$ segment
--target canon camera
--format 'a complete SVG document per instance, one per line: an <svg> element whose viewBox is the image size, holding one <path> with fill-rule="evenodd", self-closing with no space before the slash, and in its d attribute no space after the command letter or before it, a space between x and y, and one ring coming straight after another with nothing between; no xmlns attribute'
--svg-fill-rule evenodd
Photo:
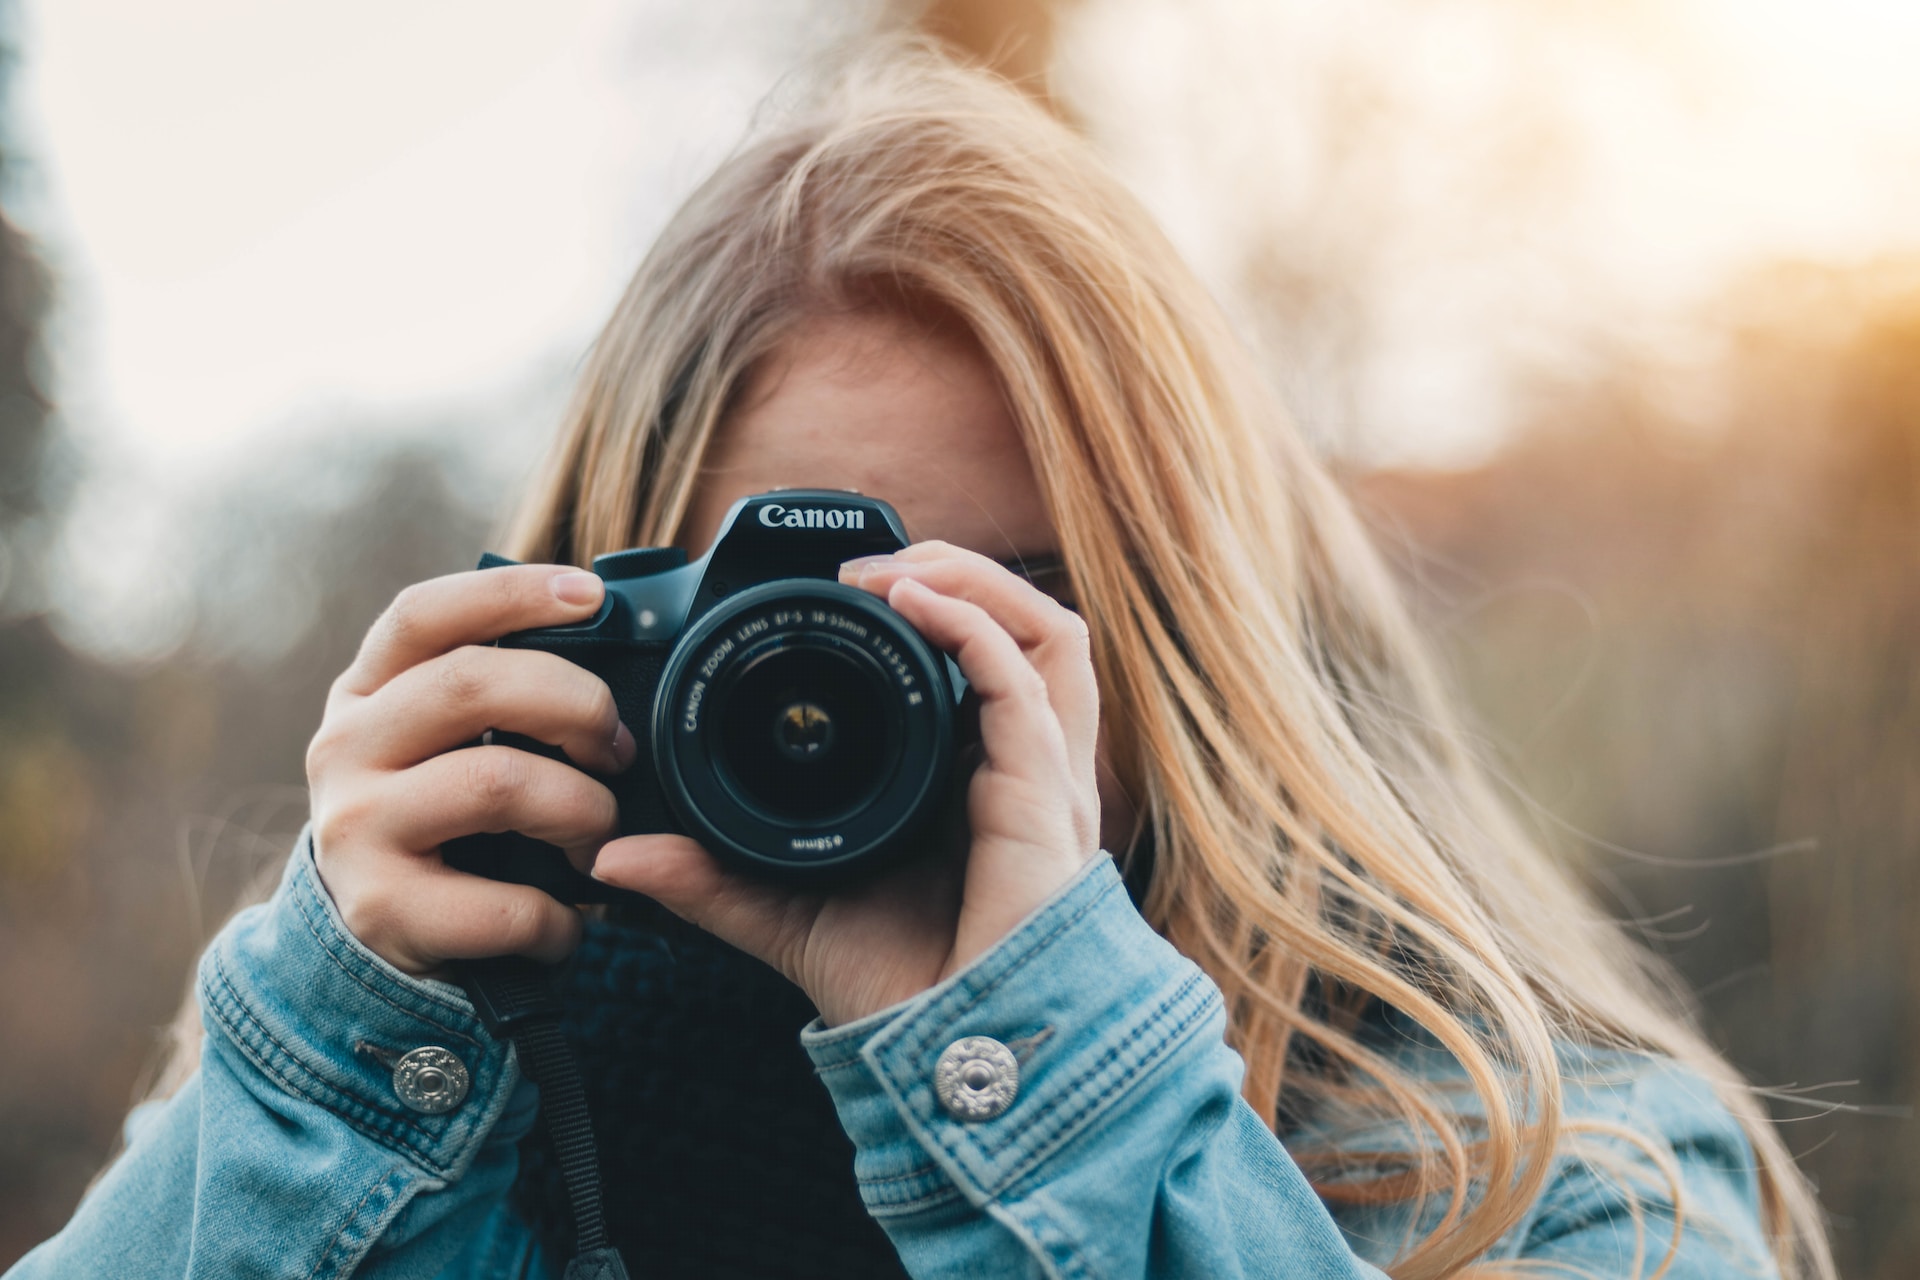
<svg viewBox="0 0 1920 1280"><path fill-rule="evenodd" d="M820 880L872 865L909 846L951 797L965 683L954 664L879 597L836 581L842 561L897 551L909 541L889 504L842 490L781 490L742 499L731 508L710 551L692 564L678 547L635 548L596 557L591 567L607 584L602 607L588 622L505 635L499 646L554 652L604 679L639 747L635 763L608 782L618 801L620 834L682 833L735 866L792 879ZM447 863L467 872L539 887L567 902L612 901L624 893L581 874L552 845L512 832L462 837L443 846ZM488 740L565 759L555 747L497 732ZM481 559L482 569L515 563L490 554Z"/></svg>

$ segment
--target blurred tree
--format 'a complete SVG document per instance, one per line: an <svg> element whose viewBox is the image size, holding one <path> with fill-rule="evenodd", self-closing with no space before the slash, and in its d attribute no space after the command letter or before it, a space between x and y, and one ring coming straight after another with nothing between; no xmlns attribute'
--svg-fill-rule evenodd
<svg viewBox="0 0 1920 1280"><path fill-rule="evenodd" d="M468 475L456 432L421 433L343 422L293 452L264 456L195 503L190 579L197 617L185 649L137 670L113 670L66 653L34 622L0 632L6 660L0 696L0 922L0 1019L10 1050L0 1062L0 1267L58 1228L104 1155L155 1056L199 950L237 904L280 865L306 815L303 755L333 677L346 666L372 617L408 582L473 566L501 497ZM32 668L14 669L24 634L37 636ZM236 643L235 631L271 639Z"/></svg>
<svg viewBox="0 0 1920 1280"><path fill-rule="evenodd" d="M46 395L44 359L39 333L50 295L50 276L31 243L5 213L0 211L0 618L18 610L21 601L38 597L30 581L38 543L44 539L52 499L50 458L54 427L51 403ZM14 23L13 5L0 5L0 189L11 192L20 179L19 160L6 122L10 117L11 88L17 60L9 35Z"/></svg>

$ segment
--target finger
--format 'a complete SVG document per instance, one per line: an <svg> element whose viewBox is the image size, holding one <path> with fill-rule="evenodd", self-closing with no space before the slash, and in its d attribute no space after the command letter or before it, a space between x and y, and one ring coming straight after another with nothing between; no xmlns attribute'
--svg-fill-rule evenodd
<svg viewBox="0 0 1920 1280"><path fill-rule="evenodd" d="M366 809L384 816L382 836L398 847L423 853L459 836L513 831L560 846L583 871L595 849L618 833L618 804L608 787L570 765L506 746L480 746L449 752L388 777L367 795Z"/></svg>
<svg viewBox="0 0 1920 1280"><path fill-rule="evenodd" d="M550 652L466 645L402 671L351 712L367 726L359 739L367 761L375 767L402 768L455 748L491 729L517 733L560 748L578 765L604 773L620 772L635 757L634 737L620 721L618 708L604 679Z"/></svg>
<svg viewBox="0 0 1920 1280"><path fill-rule="evenodd" d="M889 592L888 603L933 643L952 655L980 699L981 731L987 766L1041 784L1072 784L1076 778L1061 725L1050 703L1044 679L1006 631L978 604L938 593L913 578L901 578Z"/></svg>
<svg viewBox="0 0 1920 1280"><path fill-rule="evenodd" d="M379 954L398 957L396 964L412 973L429 972L446 961L522 954L549 964L564 960L578 943L582 930L580 913L538 889L471 876L437 864L418 864L405 874L385 877L377 891L359 894L352 906L354 934Z"/></svg>
<svg viewBox="0 0 1920 1280"><path fill-rule="evenodd" d="M942 542L918 543L888 557L867 557L843 567L842 580L885 597L893 582L909 575L943 593L968 599L986 609L1024 649L1041 646L1056 636L1062 624L1057 615L1076 616L1003 565L980 554Z"/></svg>
<svg viewBox="0 0 1920 1280"><path fill-rule="evenodd" d="M401 592L370 628L356 658L341 678L341 687L352 694L369 695L407 668L462 645L487 643L513 631L580 622L592 616L604 599L604 585L596 575L562 565L508 566L449 575L410 586Z"/></svg>
<svg viewBox="0 0 1920 1280"><path fill-rule="evenodd" d="M870 558L852 566L851 583L885 597L895 583L908 577L940 592L978 605L1011 635L1046 681L1050 699L1076 759L1089 756L1097 740L1099 708L1098 688L1091 664L1090 634L1085 621L998 563L973 552L941 543L920 543L892 557Z"/></svg>
<svg viewBox="0 0 1920 1280"><path fill-rule="evenodd" d="M770 882L751 879L726 869L702 846L687 837L671 835L638 835L615 840L600 849L590 872L597 880L649 896L694 925L792 976L792 953L818 911L819 899Z"/></svg>

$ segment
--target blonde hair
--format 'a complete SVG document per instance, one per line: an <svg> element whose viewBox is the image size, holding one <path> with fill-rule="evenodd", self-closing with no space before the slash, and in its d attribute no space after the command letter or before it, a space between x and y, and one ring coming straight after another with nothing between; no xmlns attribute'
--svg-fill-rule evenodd
<svg viewBox="0 0 1920 1280"><path fill-rule="evenodd" d="M1741 1123L1758 1157L1764 1221L1786 1275L1833 1275L1815 1201L1750 1091L1693 1028L1662 965L1623 935L1517 823L1472 752L1436 668L1349 503L1302 442L1201 287L1145 213L1071 132L1007 86L922 48L890 44L852 60L817 100L737 153L687 202L646 257L589 357L562 432L509 535L512 555L581 564L610 549L673 541L686 514L704 451L757 362L811 315L878 306L929 306L960 320L987 354L1025 441L1092 635L1104 704L1126 710L1109 724L1114 765L1143 818L1144 915L1225 993L1249 1103L1277 1130L1302 1114L1386 1123L1414 1140L1404 1152L1304 1142L1293 1151L1327 1199L1390 1201L1444 1194L1445 1209L1391 1267L1404 1280L1461 1273L1523 1216L1559 1156L1587 1137L1636 1144L1681 1198L1671 1162L1656 1137L1563 1119L1559 1047L1569 1042L1659 1052L1702 1074ZM1468 1109L1363 1040L1359 1015L1374 1001L1413 1021L1460 1066L1476 1100Z"/></svg>

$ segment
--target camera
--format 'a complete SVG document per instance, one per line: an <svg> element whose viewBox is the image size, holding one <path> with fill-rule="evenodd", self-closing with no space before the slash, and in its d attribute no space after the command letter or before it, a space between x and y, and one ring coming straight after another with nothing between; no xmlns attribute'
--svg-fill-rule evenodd
<svg viewBox="0 0 1920 1280"><path fill-rule="evenodd" d="M887 503L847 491L793 489L758 494L735 502L709 552L693 563L679 547L634 548L596 557L591 567L607 584L597 615L579 624L513 633L496 641L502 647L543 650L566 658L605 679L639 749L634 763L608 782L618 801L620 833L684 833L733 866L797 881L823 881L875 865L909 847L953 797L953 774L971 718L961 712L967 684L955 665L878 596L837 582L839 564L857 556L895 552L909 544L898 516ZM559 848L515 832L464 836L442 846L448 865L490 878L534 885L567 902L610 902L631 896L575 871ZM565 760L556 747L497 731L484 739ZM489 553L482 569L515 563Z"/></svg>

